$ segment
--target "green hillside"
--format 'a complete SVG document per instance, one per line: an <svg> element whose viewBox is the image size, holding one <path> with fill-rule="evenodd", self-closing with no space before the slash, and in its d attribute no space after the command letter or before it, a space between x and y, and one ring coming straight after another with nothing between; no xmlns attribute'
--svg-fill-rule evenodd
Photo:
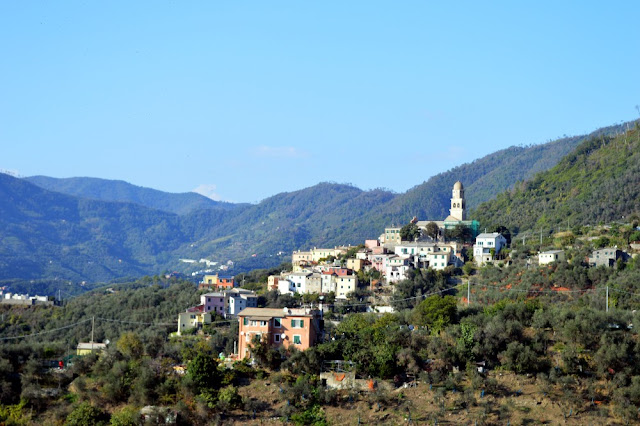
<svg viewBox="0 0 640 426"><path fill-rule="evenodd" d="M215 201L194 192L184 193L169 193L153 189L141 187L119 180L110 180L86 177L60 178L55 178L43 176L32 176L24 179L45 189L79 197L97 200L134 203L147 207L177 214L183 214L202 209L217 209L230 210L244 205Z"/></svg>
<svg viewBox="0 0 640 426"><path fill-rule="evenodd" d="M516 232L531 230L542 230L546 232L577 226L594 225L600 222L618 221L631 214L640 212L640 133L637 125L628 131L614 137L608 136L594 137L582 143L554 167L518 184L512 190L501 193L495 200L481 204L473 215L483 226L504 225Z"/></svg>
<svg viewBox="0 0 640 426"><path fill-rule="evenodd" d="M620 132L627 123L599 129L587 135L563 138L543 144L527 146L514 146L501 150L437 175L409 190L390 203L389 208L380 213L386 223L406 223L413 215L422 218L445 218L449 213L448 209L453 184L458 180L464 183L466 200L468 208L474 208L483 202L512 187L517 182L531 178L537 173L553 167L566 155L581 143L592 138L603 135L613 135Z"/></svg>

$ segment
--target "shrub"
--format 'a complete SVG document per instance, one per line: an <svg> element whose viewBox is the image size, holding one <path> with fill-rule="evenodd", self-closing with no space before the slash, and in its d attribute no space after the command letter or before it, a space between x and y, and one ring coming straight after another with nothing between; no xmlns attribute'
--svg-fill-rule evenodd
<svg viewBox="0 0 640 426"><path fill-rule="evenodd" d="M67 417L65 424L65 426L76 426L99 425L106 425L106 416L104 412L98 408L93 406L87 402L84 402L75 407L71 413Z"/></svg>

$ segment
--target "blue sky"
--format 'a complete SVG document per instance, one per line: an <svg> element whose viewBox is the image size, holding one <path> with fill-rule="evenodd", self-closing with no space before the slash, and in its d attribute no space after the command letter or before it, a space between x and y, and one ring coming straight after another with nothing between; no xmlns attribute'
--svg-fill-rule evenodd
<svg viewBox="0 0 640 426"><path fill-rule="evenodd" d="M582 134L607 125L638 118L636 107L640 102L640 2L440 2L418 1L228 2L169 1L137 2L8 2L0 2L0 168L25 176L42 175L57 177L85 176L125 180L134 184L172 192L185 192L198 188L215 198L253 203L280 192L300 189L324 181L351 183L363 189L385 187L401 193L440 172L512 145L540 143L566 135Z"/></svg>

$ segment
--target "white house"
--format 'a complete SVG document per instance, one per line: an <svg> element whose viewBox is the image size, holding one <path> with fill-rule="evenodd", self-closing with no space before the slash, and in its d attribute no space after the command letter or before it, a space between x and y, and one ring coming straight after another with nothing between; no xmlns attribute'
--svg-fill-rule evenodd
<svg viewBox="0 0 640 426"><path fill-rule="evenodd" d="M403 242L394 248L396 254L401 257L411 259L415 268L426 267L438 270L443 270L449 265L460 266L461 262L456 255L458 251L458 244L454 242L450 243L418 242Z"/></svg>
<svg viewBox="0 0 640 426"><path fill-rule="evenodd" d="M306 293L307 283L307 277L311 277L312 273L307 271L300 272L294 272L286 276L286 279L293 283L294 292L302 293Z"/></svg>
<svg viewBox="0 0 640 426"><path fill-rule="evenodd" d="M358 280L357 276L353 274L349 275L336 275L335 279L336 283L336 299L346 299L348 295L356 290L358 285Z"/></svg>
<svg viewBox="0 0 640 426"><path fill-rule="evenodd" d="M279 293L282 294L288 294L292 295L296 292L296 288L294 283L288 279L281 278L278 282L277 287Z"/></svg>
<svg viewBox="0 0 640 426"><path fill-rule="evenodd" d="M563 250L549 250L551 251L540 252L538 256L539 265L543 265L558 261L565 261L565 254Z"/></svg>
<svg viewBox="0 0 640 426"><path fill-rule="evenodd" d="M329 270L323 272L321 278L321 293L326 294L332 292L336 293L336 285L337 283L335 279L337 276L334 271Z"/></svg>
<svg viewBox="0 0 640 426"><path fill-rule="evenodd" d="M225 293L226 298L225 303L225 314L235 316L241 311L246 308L257 307L257 302L258 298L255 292L242 289L232 289Z"/></svg>
<svg viewBox="0 0 640 426"><path fill-rule="evenodd" d="M388 283L395 282L403 280L407 278L407 273L411 268L410 262L408 257L402 257L395 255L388 257L385 267L384 274L385 278Z"/></svg>
<svg viewBox="0 0 640 426"><path fill-rule="evenodd" d="M473 253L475 262L479 266L486 262L490 262L493 260L492 249L494 250L494 254L499 253L502 248L506 246L507 243L506 238L496 231L492 233L481 233L476 238L476 242L473 247Z"/></svg>

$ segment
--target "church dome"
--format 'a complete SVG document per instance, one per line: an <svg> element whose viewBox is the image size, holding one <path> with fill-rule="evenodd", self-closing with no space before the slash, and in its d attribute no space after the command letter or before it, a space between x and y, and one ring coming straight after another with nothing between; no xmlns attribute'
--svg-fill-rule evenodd
<svg viewBox="0 0 640 426"><path fill-rule="evenodd" d="M463 189L463 185L462 184L460 181L457 181L454 185L453 189L456 190L461 190Z"/></svg>

